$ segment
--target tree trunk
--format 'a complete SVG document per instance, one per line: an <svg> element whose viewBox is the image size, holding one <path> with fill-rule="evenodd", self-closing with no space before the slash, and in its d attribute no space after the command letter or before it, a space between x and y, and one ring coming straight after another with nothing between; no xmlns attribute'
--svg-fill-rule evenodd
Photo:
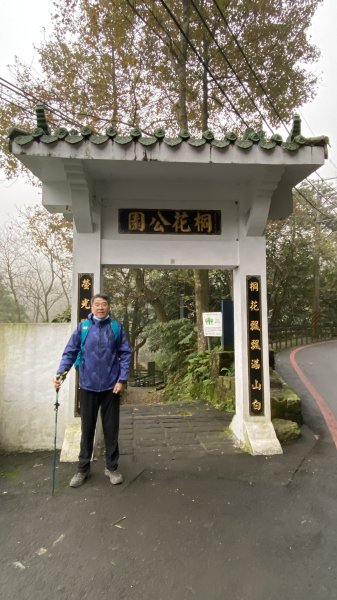
<svg viewBox="0 0 337 600"><path fill-rule="evenodd" d="M188 43L182 32L180 35L180 55L178 55L177 73L178 77L179 100L178 101L178 114L177 116L180 128L188 129L187 102L187 61ZM182 28L187 38L189 34L190 17L191 5L189 0L183 0L183 17Z"/></svg>
<svg viewBox="0 0 337 600"><path fill-rule="evenodd" d="M205 36L203 40L203 58L205 65L203 68L202 85L202 128L205 132L208 128L209 110L209 89L207 68L205 68L209 66L209 40Z"/></svg>
<svg viewBox="0 0 337 600"><path fill-rule="evenodd" d="M135 277L136 288L138 293L144 296L145 300L152 306L155 312L158 321L163 322L167 322L168 318L164 307L160 299L157 294L148 288L146 286L144 278L144 271L139 268L134 269Z"/></svg>
<svg viewBox="0 0 337 600"><path fill-rule="evenodd" d="M195 295L196 316L197 330L197 338L198 352L202 352L207 349L207 341L203 333L203 329L202 312L208 312L209 308L209 287L208 270L200 270L194 269Z"/></svg>

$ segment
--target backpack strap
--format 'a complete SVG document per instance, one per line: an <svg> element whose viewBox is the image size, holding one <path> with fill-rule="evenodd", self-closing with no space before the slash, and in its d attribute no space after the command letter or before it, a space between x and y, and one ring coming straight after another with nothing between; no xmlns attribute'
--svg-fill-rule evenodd
<svg viewBox="0 0 337 600"><path fill-rule="evenodd" d="M83 347L91 325L91 320L86 318L81 324L81 342L80 349L77 356L74 366L77 369L83 361ZM111 318L110 322L110 326L114 336L117 346L119 345L121 336L121 328L120 323L116 320Z"/></svg>
<svg viewBox="0 0 337 600"><path fill-rule="evenodd" d="M91 326L91 322L88 318L81 323L81 342L80 349L77 356L74 366L77 369L82 362L83 360L83 349L84 343L88 334L89 330Z"/></svg>
<svg viewBox="0 0 337 600"><path fill-rule="evenodd" d="M111 319L110 322L111 329L114 335L115 339L117 345L119 345L121 336L121 327L119 322L115 319Z"/></svg>

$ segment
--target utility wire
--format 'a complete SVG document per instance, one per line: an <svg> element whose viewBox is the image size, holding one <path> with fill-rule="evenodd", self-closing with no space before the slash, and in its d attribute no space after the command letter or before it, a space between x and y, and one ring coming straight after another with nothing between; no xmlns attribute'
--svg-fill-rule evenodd
<svg viewBox="0 0 337 600"><path fill-rule="evenodd" d="M186 34L178 21L173 13L164 0L159 0L159 1L168 13L187 42L196 56L198 60L203 66L211 78L220 90L230 105L233 111L239 118L242 123L248 128L248 124L237 109L221 85L220 85L208 66L200 55L195 47Z"/></svg>
<svg viewBox="0 0 337 600"><path fill-rule="evenodd" d="M14 102L12 96L9 96L11 95L5 93L1 88L1 85L0 87L0 94L2 99L6 102L14 106L25 113L31 115L31 107L27 106L25 107L24 105Z"/></svg>
<svg viewBox="0 0 337 600"><path fill-rule="evenodd" d="M1 77L0 78L0 90L2 86L11 92L18 95L23 98L28 102L35 103L39 102L40 100L32 94L23 90L19 87L15 85ZM76 120L72 120L65 116L62 112L57 109L55 109L47 102L43 102L44 105L48 112L58 117L60 117L72 125L75 125L79 128L83 125ZM101 121L107 123L111 122L107 119L98 119L96 115L86 114L83 113L83 116ZM119 124L131 127L135 126L127 122L120 120L118 122ZM51 119L48 121L55 126L57 124ZM28 106L26 109L22 106L16 105L23 110L28 110ZM11 100L5 100L9 102ZM147 133L144 129L144 133ZM7 97L10 98L9 94ZM29 110L31 111L33 107Z"/></svg>
<svg viewBox="0 0 337 600"><path fill-rule="evenodd" d="M274 132L272 128L269 124L246 86L238 75L234 68L232 64L219 44L204 18L199 9L193 0L191 0L191 4L192 4L202 23L209 34L211 38L215 43L217 47L224 59L226 63L243 89L261 118L273 135Z"/></svg>
<svg viewBox="0 0 337 600"><path fill-rule="evenodd" d="M213 0L214 5L215 5L219 12L221 17L232 36L244 59L249 69L258 83L265 95L270 105L281 121L279 114L277 109L273 101L270 97L267 90L262 83L254 68L252 66L236 36L229 24L229 23L224 14L217 1L218 0ZM286 127L287 132L289 132Z"/></svg>
<svg viewBox="0 0 337 600"><path fill-rule="evenodd" d="M250 69L267 98L278 118L289 135L289 130L283 121L279 113L271 99L267 91L264 87L252 66L233 32L229 26L228 22L218 4L216 0L212 0L220 12L221 16L233 37ZM221 92L224 93L222 86L219 85L209 68L202 59L192 43L186 35L174 14L166 4L164 0L160 0L160 1L187 41L199 60L207 71L213 80L218 86ZM214 35L210 30L202 17L202 22L211 36L212 39L219 49L218 43ZM314 185L309 179L305 179L308 183L323 200L325 197ZM240 119L246 126L249 126L235 107L235 112ZM231 69L241 85L242 83L234 68L231 65ZM193 0L190 0L192 4L200 17L200 13L197 9ZM315 207L313 203L307 199L308 203L313 207ZM229 60L224 56L227 64L229 64ZM323 182L325 180L317 173ZM300 192L299 192L304 199L306 197ZM228 96L224 94L228 101L229 100ZM233 107L231 100L230 102L231 106ZM267 128L270 128L269 123ZM248 91L244 88L246 92Z"/></svg>
<svg viewBox="0 0 337 600"><path fill-rule="evenodd" d="M148 12L150 13L157 24L163 31L169 39L171 44L172 44L172 48L176 47L177 56L181 54L181 49L175 41L170 35L169 31L165 28L164 24L159 20L157 16L146 3L145 0L142 0L145 5ZM148 22L130 0L126 0L128 4L133 11L144 24L148 28ZM155 30L155 34L162 42L165 46L165 41L161 35ZM215 99L220 105L223 109L224 105L217 99ZM231 119L233 125L235 120Z"/></svg>
<svg viewBox="0 0 337 600"><path fill-rule="evenodd" d="M287 126L284 122L280 114L268 92L261 80L256 72L238 40L223 12L219 5L217 0L212 0L217 9L222 19L233 38L245 61L247 65L267 99L274 112L278 118L280 122L285 128L285 129L289 135L289 130ZM308 182L323 199L324 197L321 193L310 181L311 180L306 179ZM324 178L317 172L317 176L324 182ZM193 0L190 1L194 4ZM331 186L329 186L332 190Z"/></svg>
<svg viewBox="0 0 337 600"><path fill-rule="evenodd" d="M0 76L0 83L9 90L27 99L27 97L32 99L36 104L41 100L31 93L27 91L23 91L21 88L5 79ZM53 108L49 102L44 102L45 107L47 108L49 112L53 113L55 116L60 117L72 125L79 127L81 127L81 124L75 120L70 118L61 111Z"/></svg>

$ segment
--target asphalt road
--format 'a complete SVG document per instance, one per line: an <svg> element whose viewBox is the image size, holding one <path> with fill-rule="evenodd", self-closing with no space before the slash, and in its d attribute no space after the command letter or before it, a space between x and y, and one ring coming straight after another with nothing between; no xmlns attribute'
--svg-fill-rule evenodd
<svg viewBox="0 0 337 600"><path fill-rule="evenodd" d="M191 449L172 460L157 462L145 452L138 456L123 455L120 466L127 481L121 486L113 487L103 473L104 466L101 458L93 466L93 475L82 488L72 489L67 485L75 467L70 464L59 464L57 471L56 495L51 497L51 455L47 453L2 456L0 470L1 531L0 596L5 600L133 600L277 600L284 598L295 600L337 600L336 546L337 512L337 451L317 405L290 365L288 354L282 354L278 361L280 373L301 393L306 421L301 440L284 448L284 454L272 457L254 457L235 451L195 457ZM330 344L312 354L310 349L297 353L307 377L313 377L322 394L331 399L336 386L333 372L326 368L337 345Z"/></svg>
<svg viewBox="0 0 337 600"><path fill-rule="evenodd" d="M298 348L290 352L284 352L279 354L276 361L277 369L295 391L299 394L302 399L303 410L307 424L315 431L325 437L328 431L337 444L337 341L329 341Z"/></svg>

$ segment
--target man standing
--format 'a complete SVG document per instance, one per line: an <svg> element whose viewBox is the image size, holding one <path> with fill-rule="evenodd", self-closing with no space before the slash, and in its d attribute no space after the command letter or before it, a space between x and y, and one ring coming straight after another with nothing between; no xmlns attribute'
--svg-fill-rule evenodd
<svg viewBox="0 0 337 600"><path fill-rule="evenodd" d="M101 407L101 412L106 454L106 462L105 475L109 477L111 483L115 485L123 482L123 477L118 468L119 451L118 446L120 395L127 380L132 354L123 326L109 316L110 298L104 294L96 294L91 300L91 312L88 317L88 321L79 324L71 336L64 350L57 374L53 381L55 389L59 389L67 373L74 364L79 370L81 433L81 439L78 468L78 472L73 476L70 482L71 487L80 487L90 475L90 463L92 455L98 411ZM82 329L85 328L85 336Z"/></svg>

